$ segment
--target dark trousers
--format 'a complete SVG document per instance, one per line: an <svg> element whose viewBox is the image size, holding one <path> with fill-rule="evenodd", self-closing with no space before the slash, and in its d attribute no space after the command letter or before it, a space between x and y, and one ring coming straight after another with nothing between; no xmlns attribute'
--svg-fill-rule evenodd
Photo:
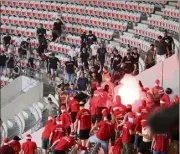
<svg viewBox="0 0 180 154"><path fill-rule="evenodd" d="M64 152L66 151L56 150L52 153L55 154L66 154L66 152Z"/></svg>

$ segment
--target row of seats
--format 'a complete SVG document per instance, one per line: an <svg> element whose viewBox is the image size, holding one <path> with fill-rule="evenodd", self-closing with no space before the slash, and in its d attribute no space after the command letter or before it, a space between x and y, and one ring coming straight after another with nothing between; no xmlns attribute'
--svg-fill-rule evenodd
<svg viewBox="0 0 180 154"><path fill-rule="evenodd" d="M106 46L107 52L112 53L114 50L115 47L119 52L121 56L122 56L126 55L127 51L127 48L119 47L121 46L116 46L110 43L111 44L109 44Z"/></svg>
<svg viewBox="0 0 180 154"><path fill-rule="evenodd" d="M113 10L109 8L95 7L75 6L74 4L74 6L70 4L66 5L64 3L64 6L62 10L67 13L67 12L69 13L73 13L74 15L74 13L82 15L84 14L85 15L98 16L102 17L118 19L130 21L134 22L138 22L140 19L141 14L139 13L132 12L120 10Z"/></svg>
<svg viewBox="0 0 180 154"><path fill-rule="evenodd" d="M53 11L49 12L51 11L37 10L29 9L23 8L25 9L20 8L10 7L1 6L1 14L8 15L15 15L20 16L33 18L42 19L54 20L57 19L58 15L58 12L51 12Z"/></svg>
<svg viewBox="0 0 180 154"><path fill-rule="evenodd" d="M107 40L111 40L114 33L114 30L109 29L105 30L107 29L96 28L88 26L76 24L67 23L65 29L64 27L64 31L71 33L79 34L79 35L83 33L85 30L86 32L90 30L94 33L92 34L94 34L99 38L105 39Z"/></svg>
<svg viewBox="0 0 180 154"><path fill-rule="evenodd" d="M19 25L27 27L38 27L41 22L43 24L45 29L53 29L53 27L54 21L44 20L34 19L26 17L20 17L16 16L18 17L11 16L1 15L1 23L4 24Z"/></svg>
<svg viewBox="0 0 180 154"><path fill-rule="evenodd" d="M56 9L60 7L57 7L61 4L60 3L54 2L38 1L24 1L20 0L12 1L2 0L1 3L4 6L18 7L27 8L35 9L33 8L45 10L52 10L50 11L58 10Z"/></svg>
<svg viewBox="0 0 180 154"><path fill-rule="evenodd" d="M165 16L172 17L173 18L177 18L177 20L180 16L179 8L178 10L176 7L170 6L166 6L163 10L164 17Z"/></svg>
<svg viewBox="0 0 180 154"><path fill-rule="evenodd" d="M144 24L138 24L138 26L133 29L135 29L135 33L138 35L144 36L150 38L157 40L159 35L163 36L163 32L161 32L158 30L153 29L149 29L148 25Z"/></svg>
<svg viewBox="0 0 180 154"><path fill-rule="evenodd" d="M88 16L82 15L78 15L63 13L62 15L62 19L67 22L70 23L75 23L82 24L86 25L99 27L106 28L114 29L120 31L125 31L127 28L127 22L125 22L114 20L109 19L105 18L101 18Z"/></svg>
<svg viewBox="0 0 180 154"><path fill-rule="evenodd" d="M171 30L179 34L180 29L179 24L178 22L173 21L165 19L161 16L157 15L153 15L150 17L148 17L148 24L151 25L162 28Z"/></svg>
<svg viewBox="0 0 180 154"><path fill-rule="evenodd" d="M149 50L150 46L150 42L145 41L141 39L135 38L133 34L131 35L125 34L127 35L123 35L121 36L119 42L120 40L120 43L132 46L138 48L139 48L144 51L145 51L145 52Z"/></svg>

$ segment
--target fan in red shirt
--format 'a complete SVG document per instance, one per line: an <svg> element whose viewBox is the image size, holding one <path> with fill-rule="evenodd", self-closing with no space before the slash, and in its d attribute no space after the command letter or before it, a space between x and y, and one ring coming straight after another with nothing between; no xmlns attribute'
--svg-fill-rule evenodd
<svg viewBox="0 0 180 154"><path fill-rule="evenodd" d="M143 100L142 99L140 109L141 111L142 117L144 120L145 116L146 118L149 113L149 109L146 104L146 102L147 101Z"/></svg>
<svg viewBox="0 0 180 154"><path fill-rule="evenodd" d="M2 146L0 146L0 154L14 154L15 153L12 147L10 146L9 145L9 139L8 138L4 138L3 142L4 142Z"/></svg>
<svg viewBox="0 0 180 154"><path fill-rule="evenodd" d="M35 142L31 141L32 137L30 134L27 134L26 137L26 143L25 141L22 145L22 150L24 153L25 154L37 154L37 146Z"/></svg>
<svg viewBox="0 0 180 154"><path fill-rule="evenodd" d="M59 116L58 118L57 116L56 120L56 124L57 124L55 128L52 130L49 140L49 146L50 146L57 140L62 137L67 135L67 130L62 124L62 122Z"/></svg>
<svg viewBox="0 0 180 154"><path fill-rule="evenodd" d="M167 153L170 146L170 144L171 140L169 135L165 134L155 134L153 138L152 145L153 154L165 154Z"/></svg>
<svg viewBox="0 0 180 154"><path fill-rule="evenodd" d="M50 148L50 149L54 149L52 148L55 147L55 151L54 154L66 154L67 151L73 146L77 144L74 138L75 138L75 133L73 132L71 132L69 136L65 136L59 139L55 142L54 143Z"/></svg>
<svg viewBox="0 0 180 154"><path fill-rule="evenodd" d="M142 119L141 108L139 107L136 114L135 123L134 121L135 127L135 142L134 143L136 147L136 148L138 152L138 149L142 141L142 136L137 135L142 131L141 121Z"/></svg>
<svg viewBox="0 0 180 154"><path fill-rule="evenodd" d="M56 122L55 119L52 119L48 121L46 125L42 134L42 148L45 154L47 154L47 150L49 147L49 138L52 131L52 129L53 131L56 126Z"/></svg>
<svg viewBox="0 0 180 154"><path fill-rule="evenodd" d="M76 129L79 135L79 139L81 140L82 146L85 146L86 144L86 142L89 137L89 135L91 127L91 114L89 110L84 108L85 103L84 102L80 102L79 104L80 108L80 110L77 115L76 117L76 121L74 127L75 131Z"/></svg>
<svg viewBox="0 0 180 154"><path fill-rule="evenodd" d="M72 122L70 114L66 111L66 108L63 104L61 107L61 112L62 114L60 116L62 123L63 126L67 129L68 133L69 136L69 133L70 135Z"/></svg>
<svg viewBox="0 0 180 154"><path fill-rule="evenodd" d="M89 146L89 143L100 143L103 149L105 154L108 154L108 150L109 142L110 138L114 135L115 131L114 133L114 124L111 123L108 119L109 112L108 109L104 109L102 110L103 120L101 121L95 126L91 129L91 133L92 132L96 129L99 128L98 132L94 135L89 138L88 141L87 146Z"/></svg>
<svg viewBox="0 0 180 154"><path fill-rule="evenodd" d="M68 108L68 112L72 113L71 114L71 118L73 123L75 122L77 113L78 113L79 109L79 102L75 99L73 94L71 94L69 95Z"/></svg>
<svg viewBox="0 0 180 154"><path fill-rule="evenodd" d="M112 154L121 154L122 148L122 141L121 137L120 137L116 139L115 144L112 148Z"/></svg>
<svg viewBox="0 0 180 154"><path fill-rule="evenodd" d="M132 154L133 152L132 136L134 134L133 129L134 131L134 123L133 125L134 121L135 117L134 118L134 113L130 112L129 114L128 112L128 122L127 120L123 126L122 137L121 135L123 146L123 153Z"/></svg>
<svg viewBox="0 0 180 154"><path fill-rule="evenodd" d="M101 110L98 108L97 103L98 99L97 101L96 97L92 97L89 102L90 104L90 110L92 117L92 122L93 126L95 123L100 121L102 117L101 114Z"/></svg>
<svg viewBox="0 0 180 154"><path fill-rule="evenodd" d="M173 100L172 104L175 105L173 104L178 104L179 102L179 98L176 94L173 98Z"/></svg>
<svg viewBox="0 0 180 154"><path fill-rule="evenodd" d="M165 104L169 106L170 104L170 99L169 94L173 93L171 92L173 91L169 88L168 87L165 91L165 92L161 98L162 99L167 103Z"/></svg>
<svg viewBox="0 0 180 154"><path fill-rule="evenodd" d="M113 113L115 109L116 110L118 107L119 111L125 112L126 110L126 106L122 104L121 99L121 98L118 94L116 97L116 102L114 106L112 107L112 111Z"/></svg>
<svg viewBox="0 0 180 154"><path fill-rule="evenodd" d="M10 145L14 150L15 154L19 154L19 153L21 150L21 145L19 141L20 140L21 140L18 136L14 136L13 141L9 143L9 147Z"/></svg>

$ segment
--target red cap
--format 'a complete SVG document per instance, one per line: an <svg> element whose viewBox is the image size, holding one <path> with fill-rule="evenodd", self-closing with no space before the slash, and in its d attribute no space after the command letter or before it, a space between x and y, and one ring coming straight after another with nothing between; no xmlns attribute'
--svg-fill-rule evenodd
<svg viewBox="0 0 180 154"><path fill-rule="evenodd" d="M66 108L63 104L61 107L61 110L66 110Z"/></svg>
<svg viewBox="0 0 180 154"><path fill-rule="evenodd" d="M109 113L108 109L103 109L102 112L103 117L107 116Z"/></svg>
<svg viewBox="0 0 180 154"><path fill-rule="evenodd" d="M71 137L75 137L75 132L71 132L69 136Z"/></svg>
<svg viewBox="0 0 180 154"><path fill-rule="evenodd" d="M156 79L155 82L156 85L159 85L160 84L160 80L158 79Z"/></svg>
<svg viewBox="0 0 180 154"><path fill-rule="evenodd" d="M26 139L32 139L32 136L29 134L27 134L26 137Z"/></svg>
<svg viewBox="0 0 180 154"><path fill-rule="evenodd" d="M128 118L135 118L135 116L133 112L129 112L128 114Z"/></svg>
<svg viewBox="0 0 180 154"><path fill-rule="evenodd" d="M128 104L127 107L127 109L132 109L132 105Z"/></svg>
<svg viewBox="0 0 180 154"><path fill-rule="evenodd" d="M9 141L9 139L8 138L4 138L4 143L8 143Z"/></svg>

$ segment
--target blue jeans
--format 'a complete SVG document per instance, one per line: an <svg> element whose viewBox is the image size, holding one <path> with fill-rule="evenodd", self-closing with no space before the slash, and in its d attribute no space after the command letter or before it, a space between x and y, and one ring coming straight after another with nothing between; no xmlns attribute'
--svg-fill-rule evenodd
<svg viewBox="0 0 180 154"><path fill-rule="evenodd" d="M157 151L153 150L153 154L166 154L168 153L164 151L164 152Z"/></svg>
<svg viewBox="0 0 180 154"><path fill-rule="evenodd" d="M66 73L66 78L68 82L73 82L74 77L74 73Z"/></svg>

